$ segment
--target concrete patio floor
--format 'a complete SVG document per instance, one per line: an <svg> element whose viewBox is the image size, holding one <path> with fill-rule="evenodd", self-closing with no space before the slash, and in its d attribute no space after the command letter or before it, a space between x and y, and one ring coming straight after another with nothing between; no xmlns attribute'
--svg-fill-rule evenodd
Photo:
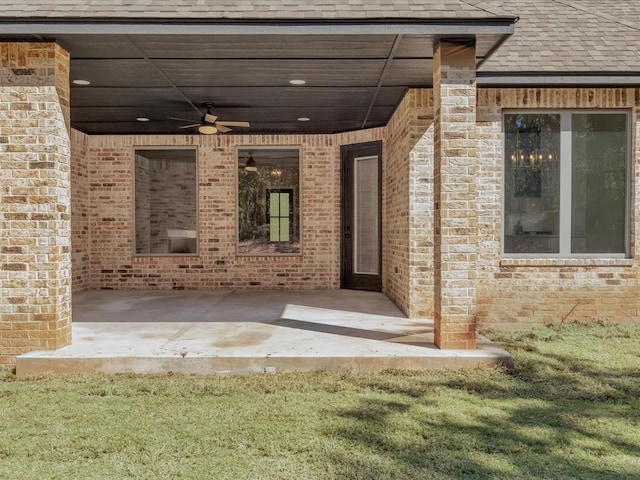
<svg viewBox="0 0 640 480"><path fill-rule="evenodd" d="M51 372L160 373L219 374L324 370L374 372L390 369L417 370L469 367L512 363L511 355L481 336L476 350L440 350L433 344L433 320L407 319L384 294L346 290L290 291L123 291L101 290L74 294L73 301L72 345L53 351L38 351L19 356L16 365L17 375Z"/></svg>

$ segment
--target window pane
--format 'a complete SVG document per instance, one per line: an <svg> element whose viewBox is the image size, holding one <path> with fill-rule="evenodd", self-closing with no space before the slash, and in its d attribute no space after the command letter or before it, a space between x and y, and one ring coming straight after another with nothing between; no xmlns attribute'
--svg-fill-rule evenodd
<svg viewBox="0 0 640 480"><path fill-rule="evenodd" d="M283 242L287 242L290 240L289 235L289 225L290 225L288 217L282 217L284 218L280 218L280 224L279 241Z"/></svg>
<svg viewBox="0 0 640 480"><path fill-rule="evenodd" d="M172 254L197 253L197 197L196 154L195 150L177 149L179 150L160 149L156 150L136 150L135 155L135 254Z"/></svg>
<svg viewBox="0 0 640 480"><path fill-rule="evenodd" d="M240 149L238 163L238 253L254 255L277 254L295 254L301 252L300 241L299 199L300 192L299 177L300 179L299 153L298 149Z"/></svg>
<svg viewBox="0 0 640 480"><path fill-rule="evenodd" d="M269 198L270 205L269 210L269 215L274 218L279 216L279 193L270 193Z"/></svg>
<svg viewBox="0 0 640 480"><path fill-rule="evenodd" d="M625 249L627 170L626 165L627 153L627 116L623 114L598 114L589 113L572 115L572 207L571 242L572 253L624 253Z"/></svg>
<svg viewBox="0 0 640 480"><path fill-rule="evenodd" d="M290 215L289 208L289 204L290 200L289 198L289 194L285 192L281 193L280 194L280 211L279 215L283 217L287 217Z"/></svg>
<svg viewBox="0 0 640 480"><path fill-rule="evenodd" d="M354 246L355 250L354 261L354 273L365 274L377 274L379 270L379 255L378 251L379 229L378 206L379 195L378 190L378 156L366 157L355 158L354 194L356 207L355 212Z"/></svg>
<svg viewBox="0 0 640 480"><path fill-rule="evenodd" d="M270 222L270 241L278 241L280 238L280 219L277 217L271 217Z"/></svg>
<svg viewBox="0 0 640 480"><path fill-rule="evenodd" d="M505 253L559 253L560 151L560 114L506 114L505 119L505 210L504 224Z"/></svg>

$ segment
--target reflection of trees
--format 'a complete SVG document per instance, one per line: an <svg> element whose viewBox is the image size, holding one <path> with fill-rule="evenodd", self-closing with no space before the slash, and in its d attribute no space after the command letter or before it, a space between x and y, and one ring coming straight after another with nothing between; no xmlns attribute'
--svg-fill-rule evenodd
<svg viewBox="0 0 640 480"><path fill-rule="evenodd" d="M571 122L571 157L561 161L571 162L571 252L576 253L624 253L625 247L627 184L627 160L628 150L627 115L622 113L564 113L565 119ZM560 114L534 114L506 114L505 122L505 231L510 233L520 231L519 224L526 219L529 225L525 230L553 231L557 236L559 225L558 212L560 208ZM548 228L548 219L554 219L555 228Z"/></svg>
<svg viewBox="0 0 640 480"><path fill-rule="evenodd" d="M269 228L267 221L267 193L268 189L283 187L293 188L294 193L291 223L291 242L299 242L299 167L278 167L279 174L274 176L274 166L258 166L256 172L248 172L243 168L239 168L238 172L239 186L238 198L239 212L239 241L246 241L254 240L268 242Z"/></svg>
<svg viewBox="0 0 640 480"><path fill-rule="evenodd" d="M239 170L239 241L258 239L260 232L260 227L266 223L266 202L264 196L264 192L270 181L269 174L269 170L260 166L256 172L248 172L241 168Z"/></svg>
<svg viewBox="0 0 640 480"><path fill-rule="evenodd" d="M626 172L627 144L626 114L575 114L573 118L572 146L573 152L572 175L572 215L581 222L574 222L573 237L585 238L582 243L574 240L574 251L595 252L624 252L626 198L627 177Z"/></svg>

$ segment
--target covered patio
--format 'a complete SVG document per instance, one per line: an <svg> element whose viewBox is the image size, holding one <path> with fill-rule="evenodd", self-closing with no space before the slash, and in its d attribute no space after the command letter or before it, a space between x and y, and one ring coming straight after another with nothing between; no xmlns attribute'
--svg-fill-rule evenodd
<svg viewBox="0 0 640 480"><path fill-rule="evenodd" d="M236 354L253 360L254 354L283 360L250 369L289 368L293 358L348 356L353 359L384 344L390 358L407 358L407 349L475 349L476 341L474 269L477 261L475 206L475 155L474 132L477 70L514 31L515 16L490 13L459 1L444 9L437 1L403 9L319 4L310 10L269 2L240 9L235 5L180 8L153 2L140 11L102 2L71 9L42 1L27 12L17 3L0 16L2 71L0 75L0 97L8 105L2 127L11 161L3 162L0 179L10 186L0 205L3 261L0 277L3 297L0 364L12 366L17 356L34 351L59 349L51 358L74 350L114 352L97 344L126 345L125 353L145 344L145 327L156 339L162 329L137 321L128 340L122 334L131 330L122 316L114 323L93 319L87 324L73 311L88 290L131 290L196 291L312 290L363 289L385 293L410 319L411 328L381 325L388 315L375 311L353 319L336 313L350 308L288 300L258 319L255 312L219 319L197 318L199 313L213 312L242 294L211 293L216 309L197 299L169 308L194 325L181 333L173 319L152 318L167 326L166 339L207 338L204 346L166 348L178 359L227 357L213 342L225 333L204 334L196 329L257 328L279 348L256 352L255 342ZM387 341L417 334L428 348ZM159 344L148 345L139 356L159 356ZM280 345L313 346L284 355ZM331 311L331 322L311 315L319 309ZM440 199L441 185L459 185ZM434 318L433 332L417 319ZM211 371L246 370L222 364ZM388 362L378 368L400 368L399 362ZM459 162L471 165L468 172L459 172ZM18 371L26 371L26 357L21 357ZM431 164L439 166L439 175L431 176ZM438 244L462 246L438 251ZM317 351L318 343L335 349ZM309 368L326 368L314 360Z"/></svg>
<svg viewBox="0 0 640 480"><path fill-rule="evenodd" d="M220 374L263 372L267 373L316 370L373 372L394 369L408 370L454 368L488 365L509 364L512 360L508 353L480 336L477 350L440 350L434 345L433 321L429 319L409 319L382 293L347 290L258 291L189 291L133 291L91 290L73 296L73 344L54 351L37 351L18 356L16 366L17 374L97 372L114 373L149 373Z"/></svg>

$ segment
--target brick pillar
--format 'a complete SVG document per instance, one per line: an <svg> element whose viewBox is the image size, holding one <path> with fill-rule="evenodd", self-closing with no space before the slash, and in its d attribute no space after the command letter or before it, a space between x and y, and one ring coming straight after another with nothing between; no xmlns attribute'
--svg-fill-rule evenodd
<svg viewBox="0 0 640 480"><path fill-rule="evenodd" d="M69 54L54 43L0 43L0 366L14 365L16 355L34 350L59 348L71 342L71 314L70 195L69 86Z"/></svg>
<svg viewBox="0 0 640 480"><path fill-rule="evenodd" d="M435 221L434 244L434 296L435 344L444 349L474 349L476 344L476 266L477 262L476 179L477 174L475 121L476 115L476 89L475 46L471 43L462 44L442 40L436 48L433 62L434 88L434 216Z"/></svg>

